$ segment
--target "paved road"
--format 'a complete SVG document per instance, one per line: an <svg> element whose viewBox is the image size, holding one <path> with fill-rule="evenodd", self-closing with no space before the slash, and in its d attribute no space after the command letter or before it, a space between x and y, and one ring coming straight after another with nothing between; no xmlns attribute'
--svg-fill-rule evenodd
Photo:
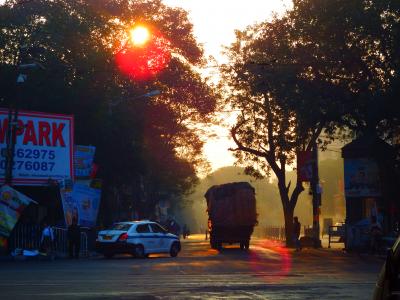
<svg viewBox="0 0 400 300"><path fill-rule="evenodd" d="M128 256L122 256L109 260L98 258L75 260L0 262L0 291L1 299L168 299L219 299L223 298L240 299L370 299L376 277L383 260L376 257L361 257L327 249L322 250L306 249L301 252L293 252L282 247L278 244L267 240L253 240L250 251L246 253L232 247L225 249L220 253L210 249L208 243L202 239L193 238L183 241L183 250L177 258L159 255L144 259L135 259Z"/></svg>

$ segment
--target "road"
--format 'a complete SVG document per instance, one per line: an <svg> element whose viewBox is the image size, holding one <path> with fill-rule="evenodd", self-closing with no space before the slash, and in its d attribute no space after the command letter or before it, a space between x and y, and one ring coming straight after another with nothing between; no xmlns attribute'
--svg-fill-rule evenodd
<svg viewBox="0 0 400 300"><path fill-rule="evenodd" d="M60 259L53 261L36 261L0 262L0 287L1 299L172 299L290 299L370 299L376 276L383 262L382 258L367 256L361 257L354 254L347 254L337 250L324 249L320 250L308 249L298 252L281 247L278 243L261 239L252 241L249 252L243 252L232 246L226 248L220 253L209 248L209 243L200 236L195 236L182 242L183 250L177 258L171 258L165 255L156 255L146 259L136 259L129 256L121 256L111 259L95 258L75 260Z"/></svg>

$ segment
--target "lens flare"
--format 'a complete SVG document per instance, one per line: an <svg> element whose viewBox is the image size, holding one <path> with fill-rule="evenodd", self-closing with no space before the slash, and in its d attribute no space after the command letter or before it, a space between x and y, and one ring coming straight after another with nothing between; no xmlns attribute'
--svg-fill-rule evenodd
<svg viewBox="0 0 400 300"><path fill-rule="evenodd" d="M269 273L264 276L265 280L269 282L278 282L285 279L290 273L292 269L292 260L291 255L288 249L280 242L268 240L266 240L256 246L252 246L252 248L258 251L252 251L250 255L250 265L253 270L257 273L261 274L266 272ZM263 255L263 252L266 252L266 255Z"/></svg>
<svg viewBox="0 0 400 300"><path fill-rule="evenodd" d="M170 42L159 33L156 31L152 30L148 31L149 35L146 42L140 46L128 43L129 44L116 54L116 63L120 71L134 80L148 80L155 76L167 66L171 57ZM137 41L143 41L145 35L143 32L138 34ZM139 36L143 36L140 39Z"/></svg>

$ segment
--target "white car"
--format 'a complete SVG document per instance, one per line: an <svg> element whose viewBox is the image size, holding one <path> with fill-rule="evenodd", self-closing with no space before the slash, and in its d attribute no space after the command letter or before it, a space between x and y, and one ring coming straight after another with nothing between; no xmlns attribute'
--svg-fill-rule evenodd
<svg viewBox="0 0 400 300"><path fill-rule="evenodd" d="M110 229L99 231L96 243L96 248L98 252L102 253L105 257L110 258L116 254L128 253L140 258L146 257L150 254L155 253L169 253L171 257L176 257L181 249L179 237L170 233L157 223L150 221L144 220L142 221L123 222L115 223Z"/></svg>

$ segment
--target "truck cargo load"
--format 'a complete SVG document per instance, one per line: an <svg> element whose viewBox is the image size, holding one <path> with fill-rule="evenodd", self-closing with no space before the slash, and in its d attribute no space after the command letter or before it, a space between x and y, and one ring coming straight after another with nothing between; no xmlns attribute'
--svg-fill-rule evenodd
<svg viewBox="0 0 400 300"><path fill-rule="evenodd" d="M222 243L240 243L241 249L248 249L251 235L254 227L257 223L257 218L255 192L254 188L248 182L236 182L226 184L213 186L206 192L205 197L207 201L207 209L209 217L210 243L212 248L218 249L222 247Z"/></svg>

